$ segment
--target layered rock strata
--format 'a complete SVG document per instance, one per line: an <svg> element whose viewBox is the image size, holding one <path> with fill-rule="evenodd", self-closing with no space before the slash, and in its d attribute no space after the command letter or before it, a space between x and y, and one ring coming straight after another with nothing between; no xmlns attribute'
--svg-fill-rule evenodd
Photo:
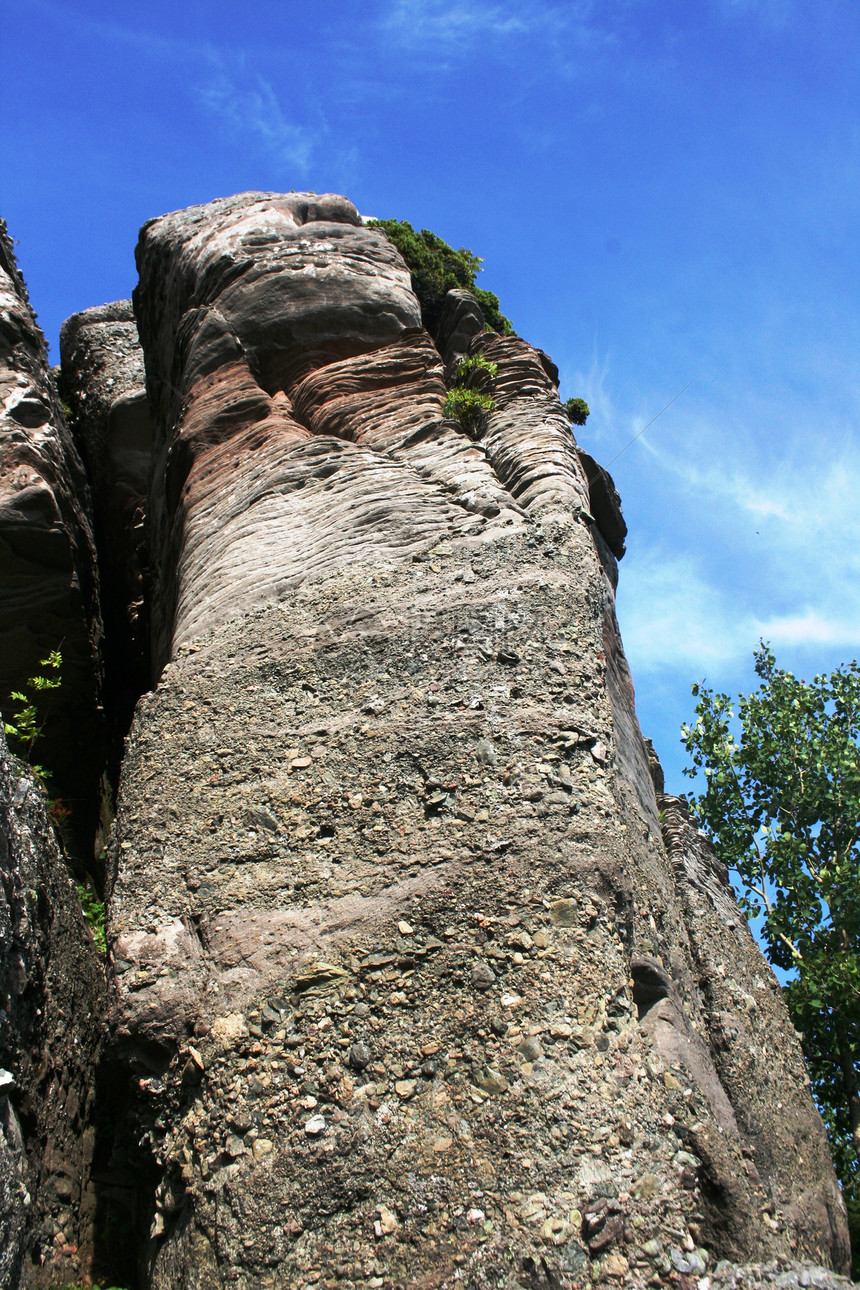
<svg viewBox="0 0 860 1290"><path fill-rule="evenodd" d="M95 1083L104 1023L104 975L92 937L47 816L45 798L28 769L11 757L0 733L0 1284L8 1288L67 1285L85 1279L91 1269L95 1244L96 1196L91 1172L95 1145Z"/></svg>
<svg viewBox="0 0 860 1290"><path fill-rule="evenodd" d="M144 524L152 455L152 427L145 387L143 357L130 301L118 301L73 315L63 324L60 340L63 394L72 412L72 424L91 484L103 610L106 626L106 666L111 690L109 707L123 735L130 719L133 705L149 682L149 639L144 607L144 579L146 564Z"/></svg>
<svg viewBox="0 0 860 1290"><path fill-rule="evenodd" d="M496 365L494 408L477 439L443 417L444 360L423 330L405 264L344 198L251 194L163 217L142 229L135 302L157 432L150 510L156 580L154 653L161 680L139 705L128 742L111 857L110 962L114 1055L138 1071L135 1128L156 1171L144 1283L159 1289L198 1286L571 1286L607 1276L640 1285L657 1275L702 1276L713 1260L796 1256L846 1266L845 1216L780 994L711 860L683 820L671 827L667 852L614 614L612 535L598 533L588 486L547 358L521 341L475 330L467 347ZM753 1016L762 1058L732 1053L733 1036L749 1035Z"/></svg>
<svg viewBox="0 0 860 1290"><path fill-rule="evenodd" d="M40 660L58 648L62 654L62 689L51 695L38 758L53 771L52 792L66 801L73 814L73 840L80 863L89 862L98 803L98 778L102 763L101 662L102 629L88 487L82 464L63 417L42 337L4 225L0 229L0 709L8 710L10 690L25 688L28 678L40 672Z"/></svg>

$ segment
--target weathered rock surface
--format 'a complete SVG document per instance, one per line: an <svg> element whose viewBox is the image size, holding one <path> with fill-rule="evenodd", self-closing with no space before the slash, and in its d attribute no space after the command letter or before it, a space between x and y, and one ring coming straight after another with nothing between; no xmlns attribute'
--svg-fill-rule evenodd
<svg viewBox="0 0 860 1290"><path fill-rule="evenodd" d="M92 492L106 641L106 660L112 714L126 729L133 706L149 679L149 641L144 609L144 571L146 564L144 526L153 446L142 353L130 301L118 301L71 316L62 327L60 341L63 394L73 412L73 426L87 470Z"/></svg>
<svg viewBox="0 0 860 1290"><path fill-rule="evenodd" d="M737 908L725 869L708 842L690 821L684 800L658 794L664 840L675 878L692 960L691 986L699 997L703 1027L698 1035L685 1034L677 1022L677 1001L659 983L640 1011L643 1026L667 1057L687 1044L705 1042L711 1054L713 1070L727 1096L741 1136L749 1144L747 1174L755 1183L757 1174L769 1181L768 1194L776 1210L784 1212L798 1232L801 1245L820 1259L839 1247L842 1229L842 1202L827 1170L829 1150L820 1118L811 1115L800 1045L774 979ZM753 1220L740 1203L731 1212L731 1224L740 1231ZM732 1189L732 1179L720 1178L716 1168L712 1185L726 1196ZM810 1161L816 1161L817 1182L806 1172Z"/></svg>
<svg viewBox="0 0 860 1290"><path fill-rule="evenodd" d="M85 1278L91 1267L95 1236L96 1199L91 1170L95 1139L94 1102L96 1068L103 1034L105 986L101 964L47 816L44 795L26 769L12 758L0 733L0 1213L0 1284L8 1288L67 1285Z"/></svg>
<svg viewBox="0 0 860 1290"><path fill-rule="evenodd" d="M12 245L3 225L0 229L0 708L8 707L8 693L39 671L39 661L58 647L63 652L62 687L52 696L39 757L53 772L52 792L75 803L75 842L79 857L85 861L94 830L102 752L100 647L102 631L88 489L82 464L64 421L42 336L14 257Z"/></svg>
<svg viewBox="0 0 860 1290"><path fill-rule="evenodd" d="M590 506L599 533L614 558L619 561L624 555L627 526L622 514L620 498L612 478L606 469L599 465L591 455L577 446L577 452L588 482Z"/></svg>
<svg viewBox="0 0 860 1290"><path fill-rule="evenodd" d="M135 296L151 401L163 429L159 431L150 515L158 580L153 602L156 670L179 644L240 611L263 604L300 582L362 559L383 563L423 549L445 535L474 531L477 515L519 513L541 494L541 480L534 480L527 434L554 446L541 470L562 495L588 499L555 392L534 351L522 342L506 341L506 363L499 379L500 406L515 399L516 382L538 382L547 406L517 435L501 414L485 444L476 445L441 413L446 393L442 357L420 325L420 311L405 264L380 231L364 228L354 207L343 198L251 194L164 217L144 227L137 253L141 278Z"/></svg>
<svg viewBox="0 0 860 1290"><path fill-rule="evenodd" d="M153 1169L145 1282L154 1288L342 1285L551 1287L704 1275L716 1260L808 1259L846 1267L846 1226L824 1139L778 990L707 851L670 801L666 846L613 609L614 555L592 520L589 491L548 358L518 339L475 332L468 347L497 365L493 411L476 443L443 416L444 362L421 328L405 265L343 198L252 194L165 217L143 228L135 300L157 426L151 512L158 585L154 616L158 687L140 702L128 742L111 856L110 963L113 1053L138 1072L132 1124Z"/></svg>
<svg viewBox="0 0 860 1290"><path fill-rule="evenodd" d="M468 353L471 340L485 329L483 313L476 298L469 291L452 289L448 291L443 302L441 317L436 331L435 342L446 366L446 374L450 378L459 359Z"/></svg>

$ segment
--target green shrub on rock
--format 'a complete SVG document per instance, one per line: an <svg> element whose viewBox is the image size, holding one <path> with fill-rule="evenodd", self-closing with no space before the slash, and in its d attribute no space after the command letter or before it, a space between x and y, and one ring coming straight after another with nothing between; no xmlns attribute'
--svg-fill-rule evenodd
<svg viewBox="0 0 860 1290"><path fill-rule="evenodd" d="M473 439L481 438L486 415L494 409L495 403L489 390L497 374L497 365L486 359L482 354L462 356L456 365L451 384L443 409L444 415L457 421L462 429Z"/></svg>
<svg viewBox="0 0 860 1290"><path fill-rule="evenodd" d="M417 233L407 221L387 219L368 221L368 227L380 228L397 248L410 269L413 288L420 303L424 327L433 335L440 319L443 301L447 291L454 289L468 290L474 295L481 307L487 327L503 335L513 333L512 323L501 313L497 295L475 286L476 274L481 271L481 259L466 248L455 250L435 234L425 229Z"/></svg>
<svg viewBox="0 0 860 1290"><path fill-rule="evenodd" d="M4 732L9 741L10 750L27 763L43 783L51 776L48 770L32 761L32 754L35 743L41 738L48 713L44 696L50 691L58 689L61 685L62 656L59 650L52 650L39 664L43 671L29 678L22 690L12 690L9 696L11 707L7 712L4 721Z"/></svg>
<svg viewBox="0 0 860 1290"><path fill-rule="evenodd" d="M563 405L572 425L584 426L590 413L590 409L586 401L581 398L576 397L567 399Z"/></svg>
<svg viewBox="0 0 860 1290"><path fill-rule="evenodd" d="M475 390L454 387L447 395L443 409L444 415L457 421L463 430L473 438L478 438L483 428L485 415L494 409L494 401L490 396Z"/></svg>

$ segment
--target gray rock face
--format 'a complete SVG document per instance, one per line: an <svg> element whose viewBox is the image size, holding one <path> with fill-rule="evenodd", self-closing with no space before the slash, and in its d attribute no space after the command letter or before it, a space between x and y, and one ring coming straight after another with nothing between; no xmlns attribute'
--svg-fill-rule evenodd
<svg viewBox="0 0 860 1290"><path fill-rule="evenodd" d="M590 508L594 517L601 538L615 559L619 560L624 556L627 527L622 514L620 498L611 476L591 455L577 447L577 452L589 485Z"/></svg>
<svg viewBox="0 0 860 1290"><path fill-rule="evenodd" d="M89 509L89 494L82 464L63 419L42 336L35 319L4 225L0 230L0 707L7 707L9 690L22 687L52 649L63 650L62 687L53 698L40 749L41 758L54 772L53 793L93 806L78 813L75 843L82 859L92 839L102 750L100 649L102 636L95 553Z"/></svg>
<svg viewBox="0 0 860 1290"><path fill-rule="evenodd" d="M91 1172L95 1136L94 1113L95 1076L103 1032L105 976L47 816L44 796L24 767L11 758L0 733L0 1077L0 1284L7 1288L67 1284L82 1280L91 1269L95 1236L96 1201Z"/></svg>
<svg viewBox="0 0 860 1290"><path fill-rule="evenodd" d="M118 301L71 316L64 324L60 336L63 393L73 412L75 431L91 484L106 637L108 679L119 722L127 726L135 700L148 685L149 669L148 624L145 617L143 576L146 563L144 525L153 450L153 432L145 386L143 355L130 301Z"/></svg>
<svg viewBox="0 0 860 1290"><path fill-rule="evenodd" d="M471 341L485 329L484 317L478 301L470 292L463 290L449 290L444 300L436 337L436 344L445 363L447 377L451 376L458 359L468 353Z"/></svg>
<svg viewBox="0 0 860 1290"><path fill-rule="evenodd" d="M468 347L497 365L493 409L477 441L443 418L444 360L421 328L405 265L343 198L252 194L164 217L142 230L136 303L157 430L151 499L158 687L138 705L125 759L110 866L109 939L113 1053L138 1071L139 1097L130 1118L155 1170L144 1280L158 1290L195 1286L575 1286L595 1274L642 1286L656 1275L699 1276L717 1260L809 1258L845 1268L845 1223L822 1132L778 991L709 856L669 802L665 844L613 608L614 556L589 515L589 489L547 357L519 340L476 331Z"/></svg>
<svg viewBox="0 0 860 1290"><path fill-rule="evenodd" d="M844 1241L842 1200L827 1169L829 1149L819 1117L811 1116L800 1045L772 973L765 963L735 902L727 874L710 845L691 823L683 799L659 794L663 833L683 912L695 980L699 982L703 1027L697 1036L688 1035L677 1021L670 989L663 998L650 1001L642 1022L664 1054L682 1050L685 1044L706 1042L712 1056L713 1072L731 1103L740 1134L750 1145L746 1174L753 1182L764 1179L773 1204L799 1232L805 1249L822 1261ZM752 1219L739 1194L731 1210L734 1229L746 1228ZM728 1191L715 1163L715 1185ZM812 1177L808 1171L810 1161L816 1162ZM707 1145L698 1154L708 1156Z"/></svg>

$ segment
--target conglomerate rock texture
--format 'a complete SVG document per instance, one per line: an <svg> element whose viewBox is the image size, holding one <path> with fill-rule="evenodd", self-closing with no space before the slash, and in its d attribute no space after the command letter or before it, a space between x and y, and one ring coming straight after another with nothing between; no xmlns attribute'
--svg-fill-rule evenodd
<svg viewBox="0 0 860 1290"><path fill-rule="evenodd" d="M557 394L553 364L523 341L480 330L469 302L455 298L443 355L424 330L404 262L343 197L249 194L166 216L141 230L135 303L156 434L149 516L155 690L140 701L128 740L110 857L109 954L114 1059L137 1072L129 1162L153 1187L143 1281L152 1288L347 1285L547 1287L702 1276L714 1260L810 1259L843 1269L848 1258L844 1211L781 996L711 855L670 799L661 822L612 604L624 526L609 476L587 477ZM442 415L457 346L496 365L492 409L477 435Z"/></svg>
<svg viewBox="0 0 860 1290"><path fill-rule="evenodd" d="M15 259L11 240L0 223L0 709L9 714L9 693L40 671L39 661L58 648L62 654L62 687L53 697L39 748L40 758L53 771L52 792L74 804L77 828L74 840L79 860L86 862L95 826L98 778L102 761L101 676L102 627L88 485L82 464L64 420L43 340Z"/></svg>
<svg viewBox="0 0 860 1290"><path fill-rule="evenodd" d="M0 732L0 1284L13 1290L20 1286L65 1286L86 1276L92 1263L95 1238L96 1198L90 1171L95 1145L95 1074L104 1031L105 989L103 969L48 819L45 798L30 771L11 756Z"/></svg>

